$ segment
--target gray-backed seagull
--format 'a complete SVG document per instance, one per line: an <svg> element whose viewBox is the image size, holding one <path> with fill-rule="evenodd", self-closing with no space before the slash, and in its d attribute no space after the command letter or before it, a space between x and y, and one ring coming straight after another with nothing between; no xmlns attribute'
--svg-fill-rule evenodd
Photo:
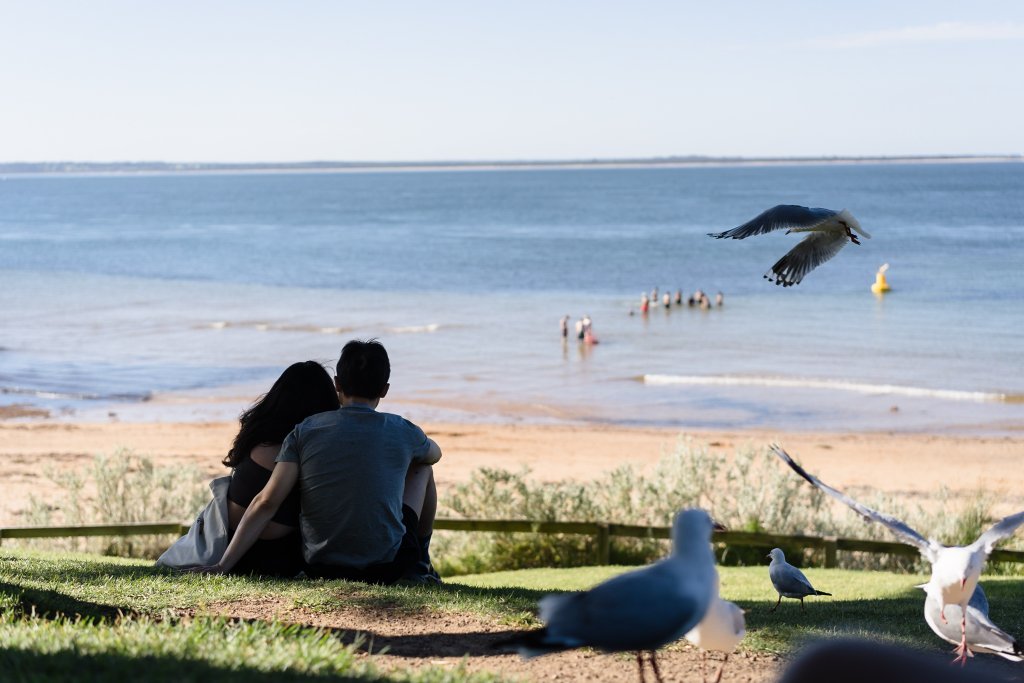
<svg viewBox="0 0 1024 683"><path fill-rule="evenodd" d="M769 567L769 576L775 589L779 595L778 601L771 611L777 609L783 597L799 599L802 607L804 598L808 596L820 595L829 596L832 594L815 589L803 573L796 567L786 562L783 550L774 547L766 557L772 558Z"/></svg>
<svg viewBox="0 0 1024 683"><path fill-rule="evenodd" d="M849 242L860 245L857 234L869 239L870 236L848 210L837 211L823 208L812 208L796 205L779 205L765 211L751 220L731 230L707 235L720 239L724 238L741 239L778 230L786 230L786 233L811 233L771 267L764 277L786 287L799 284L810 271L835 256Z"/></svg>
<svg viewBox="0 0 1024 683"><path fill-rule="evenodd" d="M670 556L649 566L614 577L585 592L549 595L539 600L539 616L546 626L495 644L516 647L522 656L531 657L569 649L590 646L606 652L635 651L641 680L644 681L643 651L649 651L651 665L657 680L661 680L655 653L657 649L682 637L702 620L715 593L717 575L710 543L714 523L706 511L698 509L686 509L677 514L673 526L673 551Z"/></svg>
<svg viewBox="0 0 1024 683"><path fill-rule="evenodd" d="M934 594L941 603L939 616L941 621L947 621L944 610L947 605L958 605L960 609L960 622L961 639L956 650L958 657L954 660L964 664L968 655L967 633L966 626L968 611L967 606L977 584L986 559L997 543L1011 536L1024 521L1024 511L1003 518L982 534L976 541L966 546L946 546L933 539L926 538L900 520L872 509L854 500L843 493L827 485L808 473L781 448L773 444L771 449L798 474L814 486L850 507L867 520L879 522L885 526L901 541L918 549L921 554L932 566L932 572L929 582L929 594Z"/></svg>
<svg viewBox="0 0 1024 683"><path fill-rule="evenodd" d="M968 616L966 630L968 656L973 656L971 652L993 654L1015 662L1020 662L1024 657L1024 648L1014 637L1008 634L993 623L990 618L988 600L980 584L976 588L968 604L967 611ZM959 628L948 619L944 622L941 616L942 611L941 599L935 595L929 584L923 584L917 587L924 589L927 595L924 607L924 614L926 622L933 632L942 639L954 645L958 644ZM959 614L960 606L950 605L944 609L954 622Z"/></svg>

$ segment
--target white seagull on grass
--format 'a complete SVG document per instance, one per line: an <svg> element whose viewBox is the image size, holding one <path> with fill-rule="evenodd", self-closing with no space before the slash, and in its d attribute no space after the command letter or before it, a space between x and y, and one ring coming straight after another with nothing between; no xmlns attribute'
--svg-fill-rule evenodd
<svg viewBox="0 0 1024 683"><path fill-rule="evenodd" d="M713 682L719 683L730 654L734 651L745 635L745 624L744 611L735 604L717 596L718 579L716 574L716 586L715 595L704 617L696 627L685 635L686 640L701 649L701 665L702 677L706 682L705 665L707 650L722 652L726 655Z"/></svg>
<svg viewBox="0 0 1024 683"><path fill-rule="evenodd" d="M875 521L884 525L901 541L918 549L921 554L932 566L928 592L941 602L939 617L942 622L948 621L945 611L946 606L957 605L960 609L960 627L961 637L956 652L958 656L954 661L964 664L968 656L967 618L969 601L975 590L985 562L997 543L1011 536L1024 521L1024 511L1004 518L995 524L969 546L946 546L933 539L927 539L900 520L872 509L854 500L843 493L827 485L808 473L781 448L773 444L771 449L798 474L817 488L850 507L869 521Z"/></svg>
<svg viewBox="0 0 1024 683"><path fill-rule="evenodd" d="M1024 657L1024 649L1015 639L990 621L988 600L980 584L976 588L968 604L967 612L968 616L966 629L968 656L973 656L974 652L993 654L1015 662L1020 662ZM927 592L924 610L925 622L938 637L952 644L958 645L958 627L948 620L944 622L941 616L943 610L940 598L931 591L929 583L918 586ZM955 621L960 614L960 606L950 605L944 608L950 619Z"/></svg>
<svg viewBox="0 0 1024 683"><path fill-rule="evenodd" d="M799 284L810 271L833 257L849 242L860 245L857 234L869 239L870 236L848 210L837 211L821 208L812 208L795 205L779 205L765 211L753 219L731 230L707 235L720 239L724 238L741 239L778 230L786 230L787 235L792 232L809 234L765 273L764 277L786 287Z"/></svg>
<svg viewBox="0 0 1024 683"><path fill-rule="evenodd" d="M585 592L549 595L539 601L539 613L546 626L495 644L515 646L523 657L531 657L574 648L589 646L607 652L636 651L641 683L644 679L643 651L648 651L656 680L661 681L655 653L657 649L682 637L702 620L715 593L717 575L710 545L713 523L709 515L701 509L687 509L677 514L673 527L673 553L668 557L644 568L614 577Z"/></svg>
<svg viewBox="0 0 1024 683"><path fill-rule="evenodd" d="M814 588L804 574L796 567L786 562L783 550L774 547L766 557L772 558L769 567L769 575L773 585L779 595L777 603L770 611L776 611L783 597L799 599L802 608L804 597L818 595L831 596L831 593L824 592Z"/></svg>

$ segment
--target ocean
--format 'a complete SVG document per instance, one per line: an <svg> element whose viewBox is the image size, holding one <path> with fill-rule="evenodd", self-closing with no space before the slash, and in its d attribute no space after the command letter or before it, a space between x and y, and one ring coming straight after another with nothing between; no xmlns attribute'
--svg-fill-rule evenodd
<svg viewBox="0 0 1024 683"><path fill-rule="evenodd" d="M232 420L292 362L312 358L331 365L348 338L380 338L393 361L392 390L382 407L420 421L555 422L689 428L1021 434L1024 418L1024 163L884 164L297 173L7 176L0 183L0 405L40 408L59 420ZM798 287L779 288L761 276L799 238L778 233L738 241L710 239L705 233L731 228L780 202L850 210L872 236L815 270ZM657 307L641 316L640 295L652 290L723 293L725 305L709 310ZM557 327L561 316L591 315L598 344L563 343ZM886 262L892 292L880 298L869 291L877 269Z"/></svg>

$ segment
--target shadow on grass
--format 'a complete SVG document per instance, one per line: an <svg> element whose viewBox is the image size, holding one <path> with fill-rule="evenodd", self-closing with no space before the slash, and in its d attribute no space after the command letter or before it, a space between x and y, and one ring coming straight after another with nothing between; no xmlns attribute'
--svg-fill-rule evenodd
<svg viewBox="0 0 1024 683"><path fill-rule="evenodd" d="M230 668L216 667L202 661L165 657L135 657L110 654L87 655L71 651L45 653L0 647L0 670L4 681L19 682L84 681L121 681L134 680L205 683L209 681L224 683L296 682L313 680L340 681L389 680L385 677L360 678L334 675L321 675L291 671L277 671L267 672L242 666Z"/></svg>
<svg viewBox="0 0 1024 683"><path fill-rule="evenodd" d="M170 574L171 570L158 568L153 565L128 565L117 562L92 559L83 560L73 559L65 560L57 566L53 560L3 555L0 559L8 572L26 580L46 582L52 581L56 568L64 578L84 583L93 582L112 578L121 579L133 579L152 578Z"/></svg>
<svg viewBox="0 0 1024 683"><path fill-rule="evenodd" d="M923 618L924 592L915 588L909 588L891 597L866 600L844 600L832 598L806 599L803 609L798 601L784 599L778 609L772 612L776 599L760 601L736 601L746 612L747 644L779 653L793 652L814 641L830 641L838 637L860 638L872 641L899 645L938 656L945 656L953 647L932 633ZM1024 597L1024 580L982 581L991 605L990 615L993 621L1009 633L1016 636L1024 635L1024 611L1020 610ZM1005 681L1024 681L1024 666L993 655L977 655L971 663L985 662L985 667L998 672Z"/></svg>
<svg viewBox="0 0 1024 683"><path fill-rule="evenodd" d="M920 651L945 654L951 647L932 633L923 619L924 592L909 588L895 596L868 600L840 600L824 598L815 603L808 599L802 609L799 602L785 600L775 612L769 611L776 601L737 601L747 612L747 647L784 654L790 653L809 642L841 636L861 638L907 646ZM388 637L370 630L361 632L368 640L362 647L377 652L386 647L389 654L405 657L485 657L502 653L493 647L496 643L529 627L500 632L480 631L463 633L428 632ZM1024 591L1024 579L984 582L992 605L991 614L994 621L1011 634L1024 635L1024 613L1020 608ZM1012 676L1009 680L1024 680L1024 665L1015 664L992 655L978 655L979 659ZM455 590L488 599L511 594L509 589L459 587ZM546 592L521 590L515 598L533 605ZM438 589L417 591L417 598L429 605L436 605ZM354 642L355 633L336 626L333 632L347 642ZM390 608L386 601L377 606Z"/></svg>
<svg viewBox="0 0 1024 683"><path fill-rule="evenodd" d="M0 595L13 597L16 612L28 616L34 616L46 619L57 619L63 617L75 618L80 617L99 622L113 621L123 616L134 616L134 612L130 609L81 600L53 590L28 588L0 581Z"/></svg>
<svg viewBox="0 0 1024 683"><path fill-rule="evenodd" d="M465 606L473 611L486 612L491 616L509 616L526 612L535 612L537 603L541 597L552 592L532 589L512 588L479 587L456 584L444 584L422 588L412 587L395 587L385 590L368 588L363 584L345 582L337 592L339 600L351 606L373 609L384 609L411 614L429 608L435 608L439 606Z"/></svg>

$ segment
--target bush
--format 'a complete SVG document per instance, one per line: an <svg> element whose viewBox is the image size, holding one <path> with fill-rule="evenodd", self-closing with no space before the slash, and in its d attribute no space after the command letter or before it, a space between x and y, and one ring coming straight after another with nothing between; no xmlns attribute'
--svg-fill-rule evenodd
<svg viewBox="0 0 1024 683"><path fill-rule="evenodd" d="M674 451L663 457L647 475L627 464L588 483L569 481L542 483L531 480L529 470L480 469L442 503L442 516L493 519L596 522L668 526L675 511L685 507L702 507L732 530L786 534L809 534L892 540L891 534L880 524L867 524L860 516L808 485L782 465L767 450L743 449L727 460L714 456L703 446L681 436ZM596 555L592 537L577 535L437 532L433 555L443 574L452 574L545 566L576 566L593 563ZM939 496L939 512L928 514L919 507L913 510L888 496L867 496L863 502L901 518L925 535L934 535L948 543L972 542L991 520L989 500L976 494L961 505L959 514L942 513L952 505L952 496L944 490ZM667 542L643 539L611 538L610 550L611 564L635 564L648 562L667 553ZM922 569L921 561L897 556L841 552L837 559L842 567L915 571ZM765 563L766 548L719 547L719 562L744 565ZM782 548L791 562L800 565L814 558L802 547Z"/></svg>
<svg viewBox="0 0 1024 683"><path fill-rule="evenodd" d="M62 492L56 501L44 502L32 495L27 517L30 525L46 526L59 525L120 524L190 520L210 497L205 478L196 466L155 466L150 458L136 454L129 449L119 449L110 455L97 455L90 469L63 472L50 468L44 473ZM30 543L54 549L77 550L113 555L156 558L169 544L171 537L142 535L129 537L99 537L38 540Z"/></svg>

